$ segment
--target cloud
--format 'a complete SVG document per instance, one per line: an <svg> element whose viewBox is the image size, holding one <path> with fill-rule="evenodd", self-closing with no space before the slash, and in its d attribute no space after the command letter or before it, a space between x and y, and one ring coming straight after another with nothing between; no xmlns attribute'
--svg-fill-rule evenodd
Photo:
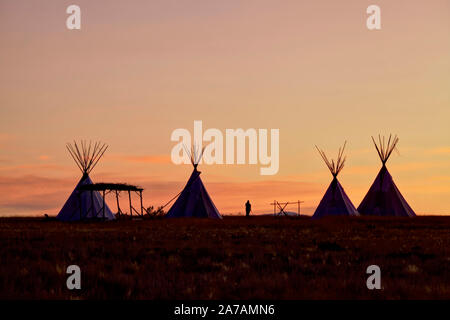
<svg viewBox="0 0 450 320"><path fill-rule="evenodd" d="M37 172L38 171L43 170L47 170L56 171L54 170L62 171L66 172L69 168L66 166L50 163L40 163L38 164L24 164L5 166L0 166L0 172L9 172L7 173L16 172L22 170L28 170ZM6 162L8 161L3 161Z"/></svg>
<svg viewBox="0 0 450 320"><path fill-rule="evenodd" d="M59 202L60 198L60 192L46 192L48 193L34 194L24 196L20 196L10 200L4 203L0 203L0 212L9 213L12 211L17 212L21 212L26 213L31 211L34 212L42 212L46 210L52 210L56 209L55 204Z"/></svg>
<svg viewBox="0 0 450 320"><path fill-rule="evenodd" d="M431 168L435 169L439 169L449 168L450 164L443 162L429 161L415 162L395 163L391 163L388 161L386 165L388 169L394 172L423 172ZM348 166L343 169L345 175L355 175L357 176L368 175L376 173L380 170L382 166L380 161L377 165L357 166Z"/></svg>
<svg viewBox="0 0 450 320"><path fill-rule="evenodd" d="M398 172L420 171L423 171L431 168L436 169L441 168L439 169L448 168L449 164L445 162L424 161L422 162L412 162L400 164L395 164L391 165L387 164L388 167Z"/></svg>
<svg viewBox="0 0 450 320"><path fill-rule="evenodd" d="M4 133L0 132L0 148L3 148L11 142L15 140L15 136L11 135L12 134Z"/></svg>
<svg viewBox="0 0 450 320"><path fill-rule="evenodd" d="M269 204L275 200L281 202L301 200L305 201L301 206L303 214L312 214L326 190L329 182L319 183L302 180L293 181L289 179L237 182L220 179L213 179L209 176L202 176L203 181L210 195L220 212L224 214L235 214L244 212L244 204L247 199L251 201L254 214L273 212L273 207ZM59 178L52 178L35 175L25 175L13 177L0 175L0 215L41 215L45 213L56 215L78 181L79 176ZM165 177L157 176L141 176L129 177L113 174L108 177L107 181L125 182L129 181L144 188L144 207L165 205L182 190L188 180L188 176L181 176L175 180L169 180ZM438 197L449 192L448 185L449 175L434 175L429 182L406 186L402 190L407 193L415 194L416 198L425 194L429 196ZM355 196L361 192L361 197L368 190L366 185L359 190L355 187L347 186L346 190L352 200L357 202ZM116 204L113 196L109 194L106 198L111 210L116 211ZM122 194L121 205L123 209L128 209L128 199L126 194ZM133 194L133 202L136 208L139 208L138 198ZM296 205L291 205L287 210L297 211ZM102 182L100 174L93 178ZM172 200L164 210L168 210L173 203Z"/></svg>
<svg viewBox="0 0 450 320"><path fill-rule="evenodd" d="M428 151L431 154L438 154L442 155L443 154L450 155L450 147L446 146L444 147L440 147L434 148Z"/></svg>
<svg viewBox="0 0 450 320"><path fill-rule="evenodd" d="M250 200L252 204L252 210L256 213L265 213L272 212L273 208L270 204L275 200L281 202L302 200L306 203L301 207L304 209L309 208L305 211L311 214L311 207L315 207L316 204L320 199L325 189L321 184L299 181L295 182L291 181L271 181L267 181L238 183L226 183L216 182L210 183L204 181L210 194L214 195L213 198L219 209L226 213L237 213L243 211L243 205L246 200ZM286 208L290 211L297 211L296 205L292 208Z"/></svg>
<svg viewBox="0 0 450 320"><path fill-rule="evenodd" d="M171 163L171 159L169 155L137 155L133 156L119 155L112 155L108 157L118 161L123 161L131 163L137 163L156 164L164 164Z"/></svg>
<svg viewBox="0 0 450 320"><path fill-rule="evenodd" d="M348 149L347 152L353 157L375 153L376 153L375 148L371 148L367 147L366 148L352 149Z"/></svg>
<svg viewBox="0 0 450 320"><path fill-rule="evenodd" d="M434 176L430 177L431 180L436 181L450 181L450 176Z"/></svg>
<svg viewBox="0 0 450 320"><path fill-rule="evenodd" d="M372 175L378 170L381 168L381 163L380 165L374 166L375 165L367 166L352 166L344 167L343 171L345 175L349 176L350 175L358 175L356 176L365 175Z"/></svg>
<svg viewBox="0 0 450 320"><path fill-rule="evenodd" d="M14 177L0 176L0 193L2 196L0 199L0 214L33 214L42 213L43 210L53 210L57 207L63 204L65 198L77 182L72 179L61 178L63 179L48 178L34 175L22 175L24 176Z"/></svg>
<svg viewBox="0 0 450 320"><path fill-rule="evenodd" d="M14 136L10 134L6 133L4 133L0 132L0 142L6 141L10 141L14 139Z"/></svg>
<svg viewBox="0 0 450 320"><path fill-rule="evenodd" d="M216 205L220 211L227 214L240 212L243 204L247 199L251 200L255 213L271 212L272 208L269 204L275 199L279 201L289 201L306 200L305 207L314 206L324 191L323 186L314 183L302 182L283 181L235 182L210 182L204 179L206 187ZM0 215L42 215L43 213L56 214L77 183L77 179L69 178L51 178L34 175L25 175L17 177L0 176L0 192L3 196L0 200ZM142 177L135 182L144 188L144 206L160 206L165 204L182 190L188 180L171 181L164 181L159 178ZM111 197L107 195L107 203L115 210L115 203ZM164 209L168 210L173 201ZM121 176L113 180L121 181ZM126 208L128 203L120 203Z"/></svg>

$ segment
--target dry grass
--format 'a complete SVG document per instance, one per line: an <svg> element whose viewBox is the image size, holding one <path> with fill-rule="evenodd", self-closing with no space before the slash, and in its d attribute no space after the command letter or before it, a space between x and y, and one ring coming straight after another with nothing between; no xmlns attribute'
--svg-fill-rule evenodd
<svg viewBox="0 0 450 320"><path fill-rule="evenodd" d="M450 217L420 217L413 219L385 219L367 218L311 220L306 218L240 217L227 217L222 221L187 219L163 219L147 221L122 221L103 223L66 223L25 219L0 219L0 298L41 299L285 299L400 299L450 299ZM71 264L78 264L82 271L82 290L75 292L66 289L66 267ZM369 291L366 287L366 266L376 264L381 267L383 290Z"/></svg>

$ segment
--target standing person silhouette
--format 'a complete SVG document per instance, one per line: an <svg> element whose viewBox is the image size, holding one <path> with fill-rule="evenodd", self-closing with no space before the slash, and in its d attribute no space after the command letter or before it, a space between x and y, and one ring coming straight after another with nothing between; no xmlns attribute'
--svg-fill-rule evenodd
<svg viewBox="0 0 450 320"><path fill-rule="evenodd" d="M247 202L245 204L246 216L248 217L250 215L251 209L251 205L248 199Z"/></svg>

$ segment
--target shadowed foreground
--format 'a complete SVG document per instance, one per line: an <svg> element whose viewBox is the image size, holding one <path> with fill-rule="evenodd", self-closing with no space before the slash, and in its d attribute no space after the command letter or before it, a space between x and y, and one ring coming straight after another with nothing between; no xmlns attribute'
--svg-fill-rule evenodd
<svg viewBox="0 0 450 320"><path fill-rule="evenodd" d="M0 219L0 298L39 299L247 299L396 299L400 298L415 299L450 299L450 217L419 217L411 219L367 218L345 218L314 221L306 218L244 217L225 217L222 221L199 219L175 219L143 221L115 221L104 223L66 223L26 219ZM80 265L82 273L82 289L77 292L66 289L66 267L72 264ZM383 290L369 291L366 286L366 266L377 263L381 269Z"/></svg>

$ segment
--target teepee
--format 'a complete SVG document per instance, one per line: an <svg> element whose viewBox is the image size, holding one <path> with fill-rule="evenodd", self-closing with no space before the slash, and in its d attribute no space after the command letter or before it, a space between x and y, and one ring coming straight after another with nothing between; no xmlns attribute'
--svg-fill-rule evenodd
<svg viewBox="0 0 450 320"><path fill-rule="evenodd" d="M203 150L199 151L193 146L191 151L186 150L190 157L191 162L194 168L192 173L186 185L179 195L177 199L168 212L166 216L168 218L182 217L215 218L220 219L222 218L209 195L200 177L201 172L196 169L203 154Z"/></svg>
<svg viewBox="0 0 450 320"><path fill-rule="evenodd" d="M377 143L373 137L371 137L382 163L382 167L371 187L359 206L358 209L361 215L386 216L409 217L414 217L415 213L406 201L395 184L392 177L386 167L386 163L396 146L399 140L397 136L392 137L390 134L387 143L385 137L381 138L379 135Z"/></svg>
<svg viewBox="0 0 450 320"><path fill-rule="evenodd" d="M330 162L324 152L316 146L316 148L329 169L333 177L333 179L314 213L313 218L320 218L326 216L357 216L359 215L356 209L342 187L337 178L338 175L343 168L346 158L343 156L346 143L344 143L343 147L339 149L337 161L332 160Z"/></svg>
<svg viewBox="0 0 450 320"><path fill-rule="evenodd" d="M116 219L106 203L103 214L103 198L98 191L82 191L81 187L85 185L89 185L93 183L89 176L90 173L102 157L108 146L99 142L92 144L82 140L79 146L75 141L72 146L69 142L66 146L69 153L72 157L82 173L82 177L57 216L57 219L64 221L75 221L87 219L104 218L108 220Z"/></svg>

